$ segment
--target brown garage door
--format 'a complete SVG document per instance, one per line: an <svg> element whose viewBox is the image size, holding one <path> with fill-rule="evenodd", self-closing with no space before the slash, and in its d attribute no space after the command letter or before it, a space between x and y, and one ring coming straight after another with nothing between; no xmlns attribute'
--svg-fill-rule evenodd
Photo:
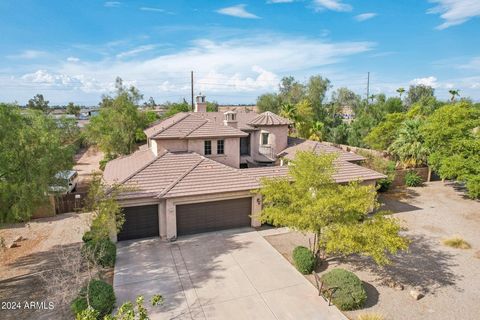
<svg viewBox="0 0 480 320"><path fill-rule="evenodd" d="M117 238L119 241L159 236L158 206L159 205L151 205L147 206L127 207L122 209L125 216L125 222L120 232L118 233Z"/></svg>
<svg viewBox="0 0 480 320"><path fill-rule="evenodd" d="M210 202L181 205L176 206L177 232L178 235L184 235L219 230L233 228L251 226L251 197L245 198Z"/></svg>

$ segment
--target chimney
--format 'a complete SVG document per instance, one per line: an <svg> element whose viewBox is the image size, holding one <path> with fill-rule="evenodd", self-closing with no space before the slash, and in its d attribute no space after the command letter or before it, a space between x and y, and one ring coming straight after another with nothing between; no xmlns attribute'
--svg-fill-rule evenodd
<svg viewBox="0 0 480 320"><path fill-rule="evenodd" d="M196 96L195 112L207 112L207 107L206 98L205 96L200 94L201 95Z"/></svg>
<svg viewBox="0 0 480 320"><path fill-rule="evenodd" d="M237 128L237 116L236 112L230 110L224 113L224 125L232 127Z"/></svg>

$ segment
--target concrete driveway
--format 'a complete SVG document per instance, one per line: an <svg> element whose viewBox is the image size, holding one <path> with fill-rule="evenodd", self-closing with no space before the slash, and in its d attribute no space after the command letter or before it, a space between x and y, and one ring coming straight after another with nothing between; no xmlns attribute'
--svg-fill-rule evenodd
<svg viewBox="0 0 480 320"><path fill-rule="evenodd" d="M276 319L347 319L333 306L329 306L317 293L316 289L285 259L253 229L239 229L179 238L176 242L169 243L157 239L123 242L118 244L117 260L115 268L114 285L118 305L127 300L134 300L137 295L143 295L147 302L153 294L162 294L166 302L161 306L149 307L151 319L259 319L263 320Z"/></svg>

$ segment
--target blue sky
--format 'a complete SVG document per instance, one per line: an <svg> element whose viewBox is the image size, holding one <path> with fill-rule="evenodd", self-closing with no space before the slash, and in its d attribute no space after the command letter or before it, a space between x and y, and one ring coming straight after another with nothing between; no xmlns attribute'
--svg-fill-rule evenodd
<svg viewBox="0 0 480 320"><path fill-rule="evenodd" d="M1 0L0 5L0 58L0 101L24 103L36 93L41 93L55 105L71 101L82 104L97 104L102 94L111 93L115 77L120 76L128 83L136 85L146 97L153 96L157 102L176 101L189 97L190 69L195 72L195 91L205 93L208 99L224 103L253 103L259 94L276 90L281 76L292 75L301 81L316 73L331 79L334 89L345 85L360 94L365 94L367 71L371 72L371 92L393 95L398 87L418 83L433 85L439 98L447 98L450 87L460 89L460 95L480 100L480 0L405 0L399 1L331 0L149 1L65 1Z"/></svg>

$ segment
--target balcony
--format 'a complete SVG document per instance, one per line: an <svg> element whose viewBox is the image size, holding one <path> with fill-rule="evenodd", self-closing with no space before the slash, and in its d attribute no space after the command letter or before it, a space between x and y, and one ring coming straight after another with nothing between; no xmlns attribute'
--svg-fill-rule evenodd
<svg viewBox="0 0 480 320"><path fill-rule="evenodd" d="M275 153L272 146L270 145L260 145L259 148L259 154L264 156L271 160L271 161L275 161L276 157Z"/></svg>

